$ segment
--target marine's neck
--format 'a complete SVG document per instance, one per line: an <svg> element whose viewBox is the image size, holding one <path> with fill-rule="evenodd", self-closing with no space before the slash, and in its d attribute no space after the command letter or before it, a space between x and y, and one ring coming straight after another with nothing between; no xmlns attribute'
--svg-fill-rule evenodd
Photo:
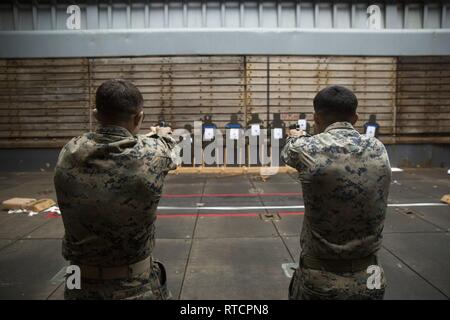
<svg viewBox="0 0 450 320"><path fill-rule="evenodd" d="M123 128L127 130L133 135L134 135L138 132L136 132L136 127L130 123L126 122L117 121L111 122L113 121L103 121L105 122L100 122L99 125L104 127L108 126L119 127Z"/></svg>

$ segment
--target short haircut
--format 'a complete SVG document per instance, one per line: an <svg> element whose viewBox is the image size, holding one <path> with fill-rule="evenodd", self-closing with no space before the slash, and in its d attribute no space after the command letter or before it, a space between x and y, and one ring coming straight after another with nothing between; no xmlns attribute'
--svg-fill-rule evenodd
<svg viewBox="0 0 450 320"><path fill-rule="evenodd" d="M112 79L104 82L99 86L96 92L96 107L99 113L100 114L108 118L128 118L139 113L142 109L143 105L143 98L138 88L129 81L120 79Z"/></svg>
<svg viewBox="0 0 450 320"><path fill-rule="evenodd" d="M357 98L354 93L350 90L342 86L333 85L325 88L319 91L315 97L313 102L314 108L315 113L323 113L324 115L334 119L338 121L345 121L350 117L356 114L356 111L358 104Z"/></svg>

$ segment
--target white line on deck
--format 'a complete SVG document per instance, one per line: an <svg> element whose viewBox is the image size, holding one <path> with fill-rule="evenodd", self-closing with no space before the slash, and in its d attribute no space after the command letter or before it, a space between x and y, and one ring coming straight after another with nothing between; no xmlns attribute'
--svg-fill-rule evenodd
<svg viewBox="0 0 450 320"><path fill-rule="evenodd" d="M304 209L304 205L293 205L291 206L219 206L197 207L188 207L166 206L162 206L158 207L158 210L215 210L222 211L245 210L253 210L276 209ZM447 204L439 203L402 203L398 204L388 204L388 207L422 207L443 206L448 206Z"/></svg>

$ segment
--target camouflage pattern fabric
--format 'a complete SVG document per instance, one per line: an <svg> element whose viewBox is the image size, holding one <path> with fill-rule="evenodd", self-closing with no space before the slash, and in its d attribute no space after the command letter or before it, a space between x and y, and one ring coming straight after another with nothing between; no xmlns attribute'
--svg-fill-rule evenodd
<svg viewBox="0 0 450 320"><path fill-rule="evenodd" d="M67 300L152 300L170 300L172 296L167 286L166 272L163 263L154 260L151 266L150 264L148 271L128 279L120 280L122 279L104 281L89 279L82 279L81 284L81 290L71 289L65 288L64 297Z"/></svg>
<svg viewBox="0 0 450 320"><path fill-rule="evenodd" d="M335 273L319 270L310 269L300 266L295 271L289 287L289 299L292 300L381 300L384 296L386 285L386 281L382 267L380 266L381 271L380 276L380 289L368 289L367 282L369 274L364 270L352 273Z"/></svg>
<svg viewBox="0 0 450 320"><path fill-rule="evenodd" d="M302 254L321 259L358 259L366 257L377 252L381 246L383 226L386 212L388 195L391 178L391 170L387 153L385 147L378 139L359 134L349 122L336 122L326 128L325 132L312 136L304 136L296 138L289 138L282 151L282 158L285 163L297 169L302 186L305 205L305 213L301 238ZM328 281L319 281L319 271L309 271L311 275L305 273L299 266L300 278L304 280L308 288L323 287ZM334 288L349 287L343 279L353 277L348 275L341 277L323 274L324 279L328 279ZM358 274L354 274L354 281L358 283ZM360 277L368 277L364 270ZM375 296L379 296L375 289L371 291Z"/></svg>
<svg viewBox="0 0 450 320"><path fill-rule="evenodd" d="M124 128L113 126L106 126L71 140L61 151L55 171L54 182L65 229L62 250L64 258L75 264L106 267L121 266L132 264L151 256L154 245L156 210L162 191L164 179L169 170L175 169L181 160L179 156L179 148L171 136L145 135L133 135ZM67 298L119 298L136 297L160 299L165 298L157 288L164 283L159 278L161 266L149 265L149 270L135 279L99 282L83 279L81 290L75 293L66 291ZM117 297L114 292L122 292Z"/></svg>

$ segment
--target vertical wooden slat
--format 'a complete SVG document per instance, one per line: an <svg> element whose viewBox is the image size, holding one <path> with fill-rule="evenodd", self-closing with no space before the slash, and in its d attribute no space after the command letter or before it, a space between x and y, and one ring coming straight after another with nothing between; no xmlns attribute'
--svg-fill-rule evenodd
<svg viewBox="0 0 450 320"><path fill-rule="evenodd" d="M399 61L398 56L395 61L395 97L393 107L393 126L392 135L395 137L397 133L397 122L398 102L398 90L399 90L397 73Z"/></svg>
<svg viewBox="0 0 450 320"><path fill-rule="evenodd" d="M92 131L93 131L93 118L92 109L94 108L95 104L95 94L93 94L92 89L91 78L90 73L91 75L91 69L92 59L88 59L88 90L89 102L88 106L89 118L89 130Z"/></svg>

